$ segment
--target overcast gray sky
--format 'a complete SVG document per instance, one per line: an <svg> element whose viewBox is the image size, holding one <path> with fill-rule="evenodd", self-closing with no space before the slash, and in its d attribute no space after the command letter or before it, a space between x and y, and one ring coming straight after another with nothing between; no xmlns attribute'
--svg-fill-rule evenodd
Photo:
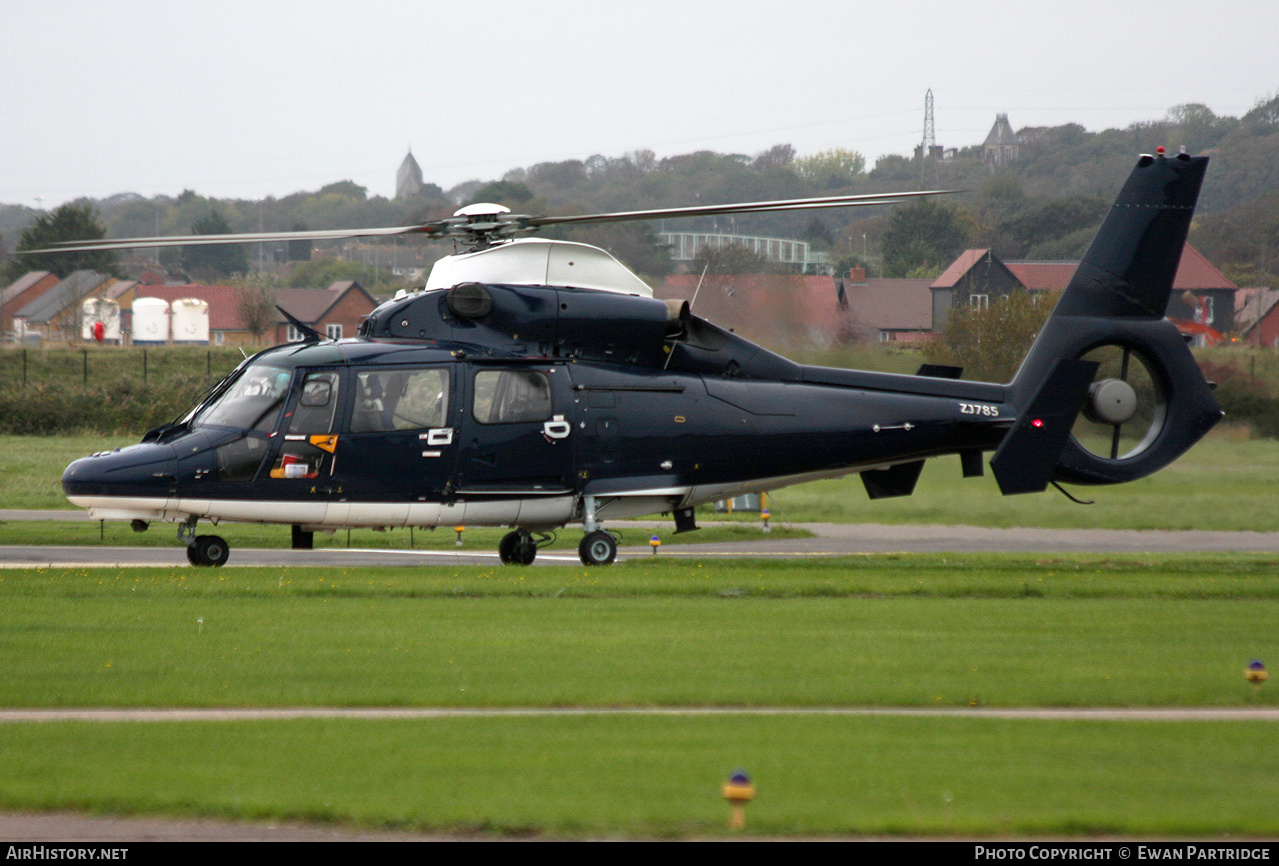
<svg viewBox="0 0 1279 866"><path fill-rule="evenodd" d="M2 0L6 68L0 87L0 203L51 206L82 195L102 198L119 192L175 195L186 188L214 197L277 197L350 178L377 195L393 195L395 171L410 144L427 180L446 188L470 178L495 179L513 167L649 148L663 156L703 149L751 154L788 141L803 155L836 146L859 150L870 164L882 153L909 154L922 137L925 91L934 92L937 143L950 147L980 143L1001 111L1016 127L1077 122L1094 131L1163 117L1172 105L1199 101L1220 115L1238 116L1279 91L1279 4L1271 0L1135 3L1118 0L889 2L651 0L643 3L566 0L451 2L408 0L189 3L182 0Z"/></svg>

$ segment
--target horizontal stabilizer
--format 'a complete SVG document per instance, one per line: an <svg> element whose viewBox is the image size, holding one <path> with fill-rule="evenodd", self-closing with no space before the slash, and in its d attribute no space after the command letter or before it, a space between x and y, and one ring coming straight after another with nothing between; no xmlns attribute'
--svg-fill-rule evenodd
<svg viewBox="0 0 1279 866"><path fill-rule="evenodd" d="M865 471L860 474L870 500L911 495L919 478L924 464L923 460L900 464L883 469Z"/></svg>
<svg viewBox="0 0 1279 866"><path fill-rule="evenodd" d="M1098 367L1096 362L1064 359L1058 361L1028 406L1005 437L991 461L991 466L1003 495L1041 491L1046 488L1068 440Z"/></svg>

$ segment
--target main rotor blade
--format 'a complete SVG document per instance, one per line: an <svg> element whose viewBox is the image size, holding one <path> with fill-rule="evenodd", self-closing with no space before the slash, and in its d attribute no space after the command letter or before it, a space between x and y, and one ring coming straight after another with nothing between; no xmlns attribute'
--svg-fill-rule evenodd
<svg viewBox="0 0 1279 866"><path fill-rule="evenodd" d="M302 240L327 240L366 237L389 237L417 234L438 238L452 237L466 239L478 245L508 240L515 234L533 231L543 226L649 220L659 219L891 204L907 199L952 193L947 189L769 201L565 216L529 216L503 213L457 216L416 225L385 228L341 229L229 234L120 238L59 242L37 250L20 251L18 255L40 253L237 244Z"/></svg>
<svg viewBox="0 0 1279 866"><path fill-rule="evenodd" d="M417 233L431 234L439 229L435 223L387 228L318 230L278 232L123 238L102 239L90 241L72 241L56 242L44 248L36 250L18 251L18 255L35 253L107 250L149 247L153 248L204 245L242 244L246 243L338 239L372 236L394 236Z"/></svg>
<svg viewBox="0 0 1279 866"><path fill-rule="evenodd" d="M853 207L889 204L911 198L955 193L951 190L926 190L893 193L867 194L715 205L568 216L540 216L527 218L527 225L538 226L580 223L646 220L683 217L711 216L841 207Z"/></svg>

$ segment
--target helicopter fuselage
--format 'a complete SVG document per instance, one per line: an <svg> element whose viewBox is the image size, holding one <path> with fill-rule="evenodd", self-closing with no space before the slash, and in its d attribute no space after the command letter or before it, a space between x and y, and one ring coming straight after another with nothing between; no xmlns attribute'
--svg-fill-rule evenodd
<svg viewBox="0 0 1279 866"><path fill-rule="evenodd" d="M548 328L540 340L514 335L482 343L404 335L278 346L248 360L186 419L152 433L139 445L87 457L69 466L62 481L70 499L101 519L201 519L290 523L310 528L369 526L506 525L544 529L580 519L588 496L596 519L678 511L727 496L858 471L875 471L941 454L994 449L1015 418L1004 387L942 378L863 373L792 364L706 322L684 331L700 329L701 346L650 328L648 347L633 333L614 346L615 359L593 359L569 338L573 326ZM425 321L424 310L439 310L447 292L424 292L375 315L366 329ZM486 287L496 306L552 303L562 291L543 287ZM647 299L615 295L591 300L620 314Z"/></svg>
<svg viewBox="0 0 1279 866"><path fill-rule="evenodd" d="M693 506L720 498L858 472L871 498L911 494L926 458L958 453L964 476L982 475L984 451L1003 495L1037 492L1060 482L1105 486L1139 479L1167 466L1209 431L1223 413L1177 328L1164 317L1208 158L1160 152L1142 155L1011 382L999 384L960 380L958 368L926 365L914 376L798 365L692 314L686 302L656 300L647 285L602 249L565 241L503 240L508 233L561 218L495 217L493 206L459 212L457 220L378 232L471 232L477 249L437 262L425 289L382 304L362 324L358 338L332 342L295 320L306 341L266 350L248 359L183 418L148 433L141 444L75 461L63 475L64 492L97 519L177 521L192 565L222 565L229 551L223 538L194 534L199 519L293 524L295 547L314 529L361 526L501 525L515 527L498 546L504 563L531 564L551 528L580 521L585 532L578 554L587 566L612 563L618 545L601 520L672 512L677 532L696 528ZM732 213L848 204L842 198L730 206ZM1080 414L1105 432L1106 445L1086 445L1071 433ZM653 218L656 211L574 217L586 221ZM85 249L130 245L127 239L70 246ZM1133 426L1140 432L1134 448L1120 446ZM1117 354L1118 369L1101 374L1103 362ZM702 214L701 208L661 213Z"/></svg>

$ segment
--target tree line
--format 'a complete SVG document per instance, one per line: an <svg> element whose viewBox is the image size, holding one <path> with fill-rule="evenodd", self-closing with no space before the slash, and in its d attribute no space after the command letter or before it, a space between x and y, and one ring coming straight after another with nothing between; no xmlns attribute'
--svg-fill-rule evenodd
<svg viewBox="0 0 1279 866"><path fill-rule="evenodd" d="M917 157L885 155L870 166L859 152L839 147L803 156L785 143L752 155L701 151L660 158L646 149L612 157L600 155L511 169L500 178L469 181L446 191L431 183L411 199L385 199L350 181L338 181L315 191L256 201L210 199L188 189L175 197L117 196L107 200L74 202L78 232L87 218L109 236L297 230L401 225L444 217L461 204L494 200L518 212L547 214L623 210L921 188L924 184L966 192L913 205L859 210L810 211L682 220L669 228L804 239L828 255L837 272L859 265L884 276L933 276L966 247L990 248L1003 259L1076 259L1082 252L1138 154L1160 147L1215 154L1190 241L1240 284L1279 284L1279 96L1262 100L1241 118L1222 117L1200 104L1175 105L1163 119L1093 133L1076 124L1019 130L1020 154L1015 162L992 170L979 143L957 149L949 158L924 163ZM556 230L549 235L603 245L639 273L656 281L676 267L655 237L662 225L649 223ZM161 263L193 272L244 273L255 269L241 248L204 247L161 253ZM28 243L18 228L45 233L60 216L0 205L0 229L8 249ZM8 274L33 266L26 259L8 264ZM294 248L287 257L305 258L310 250Z"/></svg>

